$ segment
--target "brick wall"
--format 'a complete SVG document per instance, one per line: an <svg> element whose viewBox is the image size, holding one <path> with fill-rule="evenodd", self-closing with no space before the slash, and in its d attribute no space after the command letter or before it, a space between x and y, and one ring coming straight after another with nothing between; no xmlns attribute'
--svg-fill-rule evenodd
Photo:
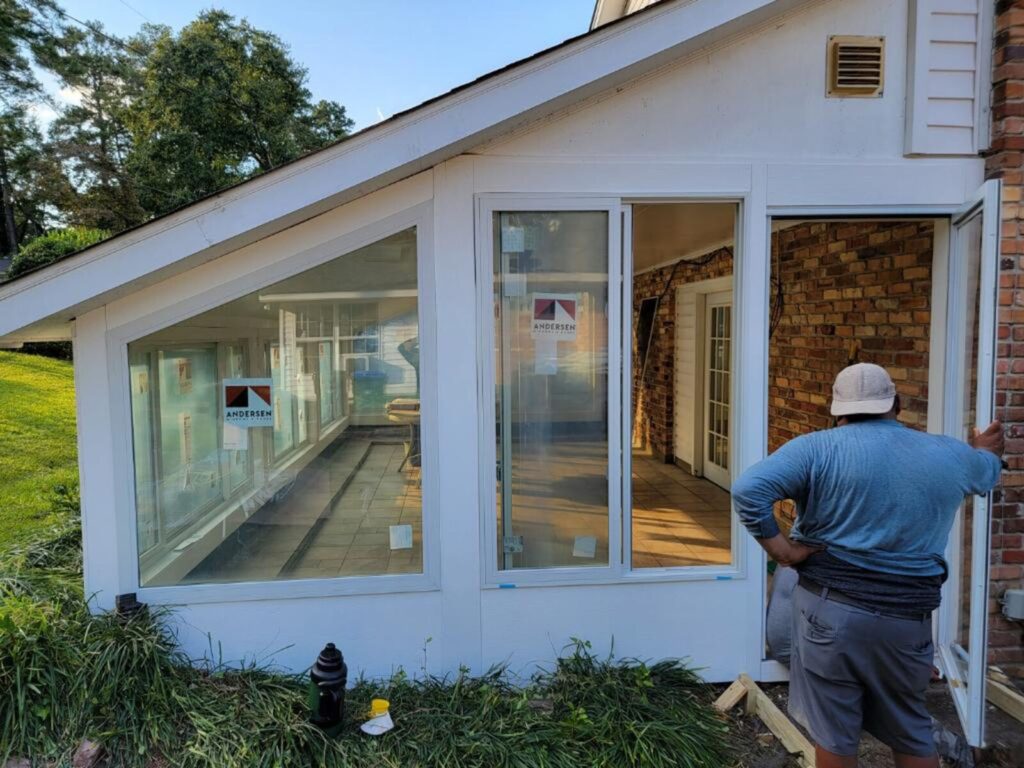
<svg viewBox="0 0 1024 768"><path fill-rule="evenodd" d="M792 437L832 426L828 410L833 378L843 367L860 361L886 366L896 383L903 409L901 422L924 429L927 419L927 391L933 225L929 222L806 222L772 234L773 276L781 276L783 310L769 345L769 451L773 451Z"/></svg>
<svg viewBox="0 0 1024 768"><path fill-rule="evenodd" d="M1006 424L1009 471L1003 474L1002 485L994 495L993 511L990 622L990 662L1000 664L1008 672L1024 676L1024 625L1004 619L998 611L998 599L1007 588L1024 588L1024 471L1024 375L1024 210L1022 206L1022 188L1024 184L1024 10L1018 2L998 0L996 4L992 112L992 144L986 160L988 177L1004 179L1003 196L997 375L997 416Z"/></svg>
<svg viewBox="0 0 1024 768"><path fill-rule="evenodd" d="M827 408L834 374L851 362L875 362L888 368L896 381L904 407L903 422L922 427L926 424L926 413L932 225L928 222L816 222L796 225L773 234L773 271L782 275L784 309L770 344L769 383L769 445L771 451L793 436L830 426ZM662 459L673 457L676 290L682 285L732 274L732 252L723 250L673 268L667 267L634 276L634 328L642 299L664 294L655 320L643 382L639 365L633 371L634 443Z"/></svg>

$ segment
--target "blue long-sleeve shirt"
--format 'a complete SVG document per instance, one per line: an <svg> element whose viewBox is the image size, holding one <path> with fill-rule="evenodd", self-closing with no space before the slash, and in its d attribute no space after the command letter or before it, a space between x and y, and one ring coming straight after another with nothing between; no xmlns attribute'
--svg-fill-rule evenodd
<svg viewBox="0 0 1024 768"><path fill-rule="evenodd" d="M1001 469L1000 459L988 451L974 449L960 441L907 428L895 420L876 420L859 422L797 437L745 472L732 486L734 508L753 537L768 538L780 533L772 511L775 502L790 498L797 504L797 519L790 536L796 541L825 547L835 556L855 566L885 573L925 576L941 574L945 568L943 555L956 512L966 495L986 493L997 484Z"/></svg>

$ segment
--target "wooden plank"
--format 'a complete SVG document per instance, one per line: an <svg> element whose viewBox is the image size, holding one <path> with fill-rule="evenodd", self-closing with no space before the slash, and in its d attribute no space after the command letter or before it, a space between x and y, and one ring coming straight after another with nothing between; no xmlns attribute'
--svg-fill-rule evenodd
<svg viewBox="0 0 1024 768"><path fill-rule="evenodd" d="M741 680L736 680L721 694L714 704L714 708L720 712L727 712L737 705L747 693L747 689Z"/></svg>
<svg viewBox="0 0 1024 768"><path fill-rule="evenodd" d="M801 764L807 768L815 768L815 750L813 745L763 691L748 676L743 674L739 677L747 689L748 701L753 701L754 712L777 737L788 752L800 756Z"/></svg>
<svg viewBox="0 0 1024 768"><path fill-rule="evenodd" d="M990 677L987 682L986 695L988 701L1019 721L1024 723L1024 695L1009 686Z"/></svg>

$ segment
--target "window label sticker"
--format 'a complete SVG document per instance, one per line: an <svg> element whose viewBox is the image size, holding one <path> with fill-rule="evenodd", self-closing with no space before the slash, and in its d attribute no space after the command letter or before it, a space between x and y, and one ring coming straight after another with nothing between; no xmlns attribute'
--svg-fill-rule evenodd
<svg viewBox="0 0 1024 768"><path fill-rule="evenodd" d="M390 549L392 550L413 549L413 530L411 525L392 525L389 527Z"/></svg>
<svg viewBox="0 0 1024 768"><path fill-rule="evenodd" d="M274 427L274 416L272 404L272 378L267 378L223 379L224 395L224 424L243 429L254 427Z"/></svg>
<svg viewBox="0 0 1024 768"><path fill-rule="evenodd" d="M575 341L577 333L577 294L534 293L531 337L535 340Z"/></svg>

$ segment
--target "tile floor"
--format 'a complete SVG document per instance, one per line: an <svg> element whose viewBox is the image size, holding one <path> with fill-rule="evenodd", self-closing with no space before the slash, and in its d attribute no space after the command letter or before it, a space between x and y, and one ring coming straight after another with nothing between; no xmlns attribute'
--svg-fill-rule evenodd
<svg viewBox="0 0 1024 768"><path fill-rule="evenodd" d="M633 568L714 565L731 563L731 518L729 493L708 481L694 476L676 465L663 463L648 456L633 454Z"/></svg>
<svg viewBox="0 0 1024 768"><path fill-rule="evenodd" d="M422 572L422 502L419 468L408 465L399 472L406 448L388 432L349 435L335 449L304 469L284 499L245 523L230 551L216 553L189 575L189 582L298 578L317 578ZM524 554L513 556L510 567L555 567L607 562L607 478L603 444L563 443L557 455L517 459L513 496L515 532L525 538ZM730 498L728 492L679 468L643 455L633 455L633 568L721 565L731 562ZM390 526L411 526L412 548L391 550ZM572 550L576 537L590 535L598 541L593 557L581 557Z"/></svg>
<svg viewBox="0 0 1024 768"><path fill-rule="evenodd" d="M523 539L523 552L511 556L505 568L581 566L608 563L607 526L607 474L606 445L596 442L575 441L554 444L543 456L515 456L514 469L512 531ZM723 565L731 562L731 517L729 492L672 464L666 464L644 454L633 455L633 568ZM579 536L595 536L597 543L594 557L580 557L573 546Z"/></svg>
<svg viewBox="0 0 1024 768"><path fill-rule="evenodd" d="M422 573L422 500L419 479L420 469L407 464L402 471L397 471L405 454L404 445L374 443L349 484L335 502L332 510L306 548L290 565L288 576L295 578L307 578L381 574ZM390 526L409 525L412 530L412 548L391 550L390 545Z"/></svg>
<svg viewBox="0 0 1024 768"><path fill-rule="evenodd" d="M354 575L422 572L420 468L408 464L399 472L406 448L400 440L407 430L383 429L353 430L301 470L291 486L247 520L233 536L188 574L187 582L195 583L335 577ZM391 525L409 525L412 530L412 548L390 550Z"/></svg>

